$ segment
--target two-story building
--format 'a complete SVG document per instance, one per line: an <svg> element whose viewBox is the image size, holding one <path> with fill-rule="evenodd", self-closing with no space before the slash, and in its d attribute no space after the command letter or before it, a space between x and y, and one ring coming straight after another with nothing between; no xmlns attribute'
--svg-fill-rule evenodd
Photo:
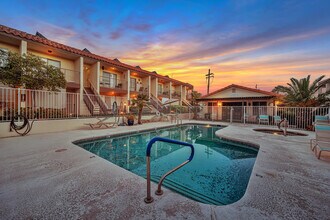
<svg viewBox="0 0 330 220"><path fill-rule="evenodd" d="M22 55L30 53L39 57L44 60L47 64L60 68L64 74L67 82L65 91L80 94L80 111L92 111L89 105L98 105L99 111L107 111L115 102L127 111L131 100L140 92L146 93L150 99L154 99L155 103L168 100L174 100L176 104L181 105L186 102L189 93L194 87L190 84L179 81L169 77L145 70L138 66L132 66L124 63L117 59L111 59L92 53L87 49L77 49L48 39L38 32L34 35L8 27L0 25L0 50L15 52Z"/></svg>

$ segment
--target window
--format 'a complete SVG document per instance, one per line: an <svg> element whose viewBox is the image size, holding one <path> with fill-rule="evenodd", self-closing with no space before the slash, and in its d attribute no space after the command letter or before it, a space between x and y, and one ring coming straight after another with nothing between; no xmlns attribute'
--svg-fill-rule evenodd
<svg viewBox="0 0 330 220"><path fill-rule="evenodd" d="M136 78L130 78L130 91L136 91Z"/></svg>
<svg viewBox="0 0 330 220"><path fill-rule="evenodd" d="M236 88L232 88L232 93L236 93Z"/></svg>
<svg viewBox="0 0 330 220"><path fill-rule="evenodd" d="M102 84L107 87L111 88L115 88L117 84L117 75L115 74L103 71L103 75L101 79L101 84Z"/></svg>
<svg viewBox="0 0 330 220"><path fill-rule="evenodd" d="M49 59L41 57L41 61L42 60L48 65L55 66L53 67L61 68L61 62L59 61Z"/></svg>
<svg viewBox="0 0 330 220"><path fill-rule="evenodd" d="M9 50L0 48L0 67L4 67L6 65L8 56L8 51Z"/></svg>

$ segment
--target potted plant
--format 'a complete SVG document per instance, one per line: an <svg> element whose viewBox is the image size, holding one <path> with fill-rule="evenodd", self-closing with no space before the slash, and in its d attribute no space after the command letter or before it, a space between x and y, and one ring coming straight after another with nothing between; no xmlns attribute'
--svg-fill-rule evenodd
<svg viewBox="0 0 330 220"><path fill-rule="evenodd" d="M134 120L135 118L133 114L129 114L131 115L126 116L127 120L127 125L130 126L134 125Z"/></svg>

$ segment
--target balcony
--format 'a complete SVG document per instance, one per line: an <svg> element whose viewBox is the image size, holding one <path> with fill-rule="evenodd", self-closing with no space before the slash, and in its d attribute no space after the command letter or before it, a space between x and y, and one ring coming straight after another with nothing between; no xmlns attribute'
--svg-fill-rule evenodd
<svg viewBox="0 0 330 220"><path fill-rule="evenodd" d="M100 84L101 87L109 88L114 89L123 89L123 85L121 81L122 80L114 79L116 78L101 77Z"/></svg>
<svg viewBox="0 0 330 220"><path fill-rule="evenodd" d="M127 94L127 82L119 80L115 78L111 78L107 77L105 78L101 77L100 80L100 93L106 95L111 96L115 95L116 96L121 96Z"/></svg>
<svg viewBox="0 0 330 220"><path fill-rule="evenodd" d="M68 69L60 68L61 71L64 75L67 82L66 85L67 88L75 89L79 89L80 87L79 83L80 73L79 71L73 70Z"/></svg>
<svg viewBox="0 0 330 220"><path fill-rule="evenodd" d="M169 98L169 91L158 91L158 96Z"/></svg>
<svg viewBox="0 0 330 220"><path fill-rule="evenodd" d="M180 99L181 97L181 95L179 93L175 92L173 92L172 95L172 99Z"/></svg>
<svg viewBox="0 0 330 220"><path fill-rule="evenodd" d="M131 84L130 87L130 92L137 93L141 93L148 94L149 90L149 88L145 87L142 86L142 84L136 83L135 84Z"/></svg>

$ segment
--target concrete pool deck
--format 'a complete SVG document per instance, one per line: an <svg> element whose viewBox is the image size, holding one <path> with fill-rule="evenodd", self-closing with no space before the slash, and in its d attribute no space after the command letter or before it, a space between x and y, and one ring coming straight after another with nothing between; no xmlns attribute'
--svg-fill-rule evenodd
<svg viewBox="0 0 330 220"><path fill-rule="evenodd" d="M236 203L224 206L217 206L198 203L164 188L164 195L159 197L153 194L155 201L151 204L146 204L142 201L146 195L146 180L95 155L73 144L72 141L91 137L109 135L172 125L169 123L151 123L130 127L120 127L112 129L92 130L80 130L42 134L36 134L23 137L0 138L0 219L38 219L42 218L53 219L244 219L327 219L330 215L330 158L328 154L319 161L309 147L309 139L316 135L312 132L302 132L310 135L305 137L297 136L284 137L252 131L256 126L246 126L238 124L233 124L216 132L217 136L258 144L260 148L245 195ZM156 188L156 184L152 184L152 194ZM191 124L196 121L184 121Z"/></svg>

